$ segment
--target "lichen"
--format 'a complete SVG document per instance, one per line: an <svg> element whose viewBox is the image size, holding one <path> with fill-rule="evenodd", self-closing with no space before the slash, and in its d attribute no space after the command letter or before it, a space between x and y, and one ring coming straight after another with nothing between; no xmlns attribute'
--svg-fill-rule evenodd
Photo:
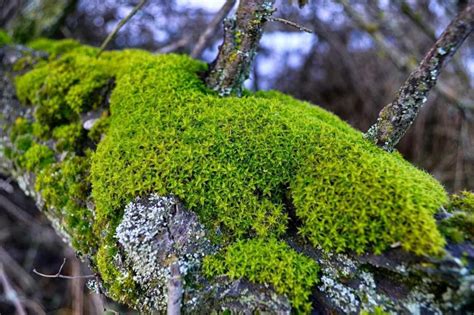
<svg viewBox="0 0 474 315"><path fill-rule="evenodd" d="M225 262L226 269L207 268L228 275L232 270L257 282L268 282L292 298L295 307L307 310L306 300L314 281L293 282L291 266L304 265L308 274L314 275L315 266L310 268L304 256L287 249L280 239L287 231L290 220L302 237L326 250L363 252L372 251L379 253L396 243L417 254L440 254L445 243L437 228L433 215L447 200L443 187L426 173L409 164L398 153L387 153L365 140L362 134L329 112L277 92L244 93L244 97L220 97L205 87L198 74L206 69L205 65L186 56L156 55L141 51L104 52L99 59L95 57L96 49L67 42L43 42L33 44L51 53L50 61L38 63L34 69L15 80L19 100L34 107L34 121L27 129L22 147L30 158L46 157L21 166L31 171L41 164L36 187L50 207L61 212L66 228L74 237L74 245L80 252L89 255L102 277L103 284L109 296L136 307L139 285L135 278L138 272L120 266L121 254L117 246L116 229L123 220L124 207L137 197L155 193L161 196L176 196L186 208L197 214L207 230L212 241L222 247L222 256L234 257L240 251L259 272L253 273L238 263ZM109 112L88 132L83 129L81 118L84 113L96 109L108 100L104 90L112 87L110 82L116 82L111 95ZM282 256L284 250L293 260L286 266L273 264L266 246ZM51 140L56 143L53 151L40 144ZM267 278L274 268L278 270L279 280ZM88 153L87 147L92 144L98 150ZM96 206L91 208L86 204L90 200ZM60 155L62 160L50 161Z"/></svg>

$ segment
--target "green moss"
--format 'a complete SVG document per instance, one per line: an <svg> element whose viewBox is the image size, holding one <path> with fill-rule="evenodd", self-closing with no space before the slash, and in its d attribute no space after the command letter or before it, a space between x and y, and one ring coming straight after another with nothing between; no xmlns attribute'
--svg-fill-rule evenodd
<svg viewBox="0 0 474 315"><path fill-rule="evenodd" d="M85 131L82 127L82 125L80 122L77 122L66 125L62 125L55 128L52 133L52 137L56 140L56 149L59 151L75 151L82 142L81 139L85 135Z"/></svg>
<svg viewBox="0 0 474 315"><path fill-rule="evenodd" d="M277 92L244 93L246 97L219 97L204 87L197 73L204 71L207 66L186 56L168 55L154 55L141 51L105 52L97 59L93 48L71 47L49 52L59 56L36 66L34 70L16 79L18 96L23 102L35 105L35 122L30 126L33 136L47 140L55 137L57 143L56 152L75 150L77 155L50 166L39 175L37 188L54 208L61 209L67 228L75 235L82 231L75 241L75 247L93 254L99 271L111 295L129 304L135 302L134 285L129 272L125 277L115 264L117 251L114 235L125 205L137 196L155 193L162 195L173 194L182 200L188 209L195 211L223 248L223 256L249 251L256 258L250 262L260 271L254 275L237 264L215 272L228 273L234 267L255 281L269 281L289 295L294 296L293 288L307 285L265 278L274 265L264 263L267 252L262 248L264 243L281 253L283 245L275 240L285 233L290 219L294 222L300 235L326 250L363 252L370 251L380 252L399 242L404 249L420 254L439 254L445 242L437 229L433 215L446 201L445 190L431 176L409 164L398 154L387 153L366 141L361 134L332 114L320 108ZM110 116L103 116L86 136L99 146L90 158L84 153L85 144L78 140L81 136L80 115L105 101L103 90L113 79L116 85L110 99ZM95 216L91 217L82 201L91 193L95 206ZM291 278L291 272L278 265L281 280ZM294 305L305 305L305 301L293 298ZM257 239L249 242L241 241L247 238ZM77 180L86 186L75 186Z"/></svg>
<svg viewBox="0 0 474 315"><path fill-rule="evenodd" d="M7 45L12 43L12 39L10 37L4 30L0 29L0 47Z"/></svg>
<svg viewBox="0 0 474 315"><path fill-rule="evenodd" d="M451 196L449 205L447 210L451 213L451 217L440 222L439 229L444 236L455 243L461 243L467 241L474 242L474 193L466 191L463 191L459 194L455 194Z"/></svg>
<svg viewBox="0 0 474 315"><path fill-rule="evenodd" d="M33 143L20 159L18 163L27 170L32 172L39 171L43 168L54 162L54 153L51 149L44 145Z"/></svg>
<svg viewBox="0 0 474 315"><path fill-rule="evenodd" d="M89 254L97 248L97 237L92 233L93 217L91 210L87 209L86 202L90 193L90 184L87 178L90 159L88 156L81 157L77 156L67 156L64 161L52 164L42 170L38 173L35 185L36 190L40 192L48 208L58 212L56 217L63 219L62 225L69 234L74 236L72 245L82 254Z"/></svg>
<svg viewBox="0 0 474 315"><path fill-rule="evenodd" d="M214 256L208 256L204 261L204 273L210 276L224 274L228 275L232 279L236 279L244 277L255 283L265 283L273 285L277 293L287 295L289 298L293 307L298 311L308 313L311 311L311 303L308 301L311 294L311 289L317 281L318 266L313 260L303 255L299 254L282 241L274 239L265 240L259 239L239 241L228 246L222 254Z"/></svg>
<svg viewBox="0 0 474 315"><path fill-rule="evenodd" d="M55 59L57 56L77 49L85 51L91 50L91 52L95 50L91 47L83 46L78 42L74 40L70 39L60 40L61 41L43 38L39 38L28 43L28 45L31 49L46 52L49 54L51 59Z"/></svg>

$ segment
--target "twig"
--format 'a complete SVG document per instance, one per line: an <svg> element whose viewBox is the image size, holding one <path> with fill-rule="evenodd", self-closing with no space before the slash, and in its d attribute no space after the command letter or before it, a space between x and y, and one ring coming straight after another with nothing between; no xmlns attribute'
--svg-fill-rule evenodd
<svg viewBox="0 0 474 315"><path fill-rule="evenodd" d="M268 21L276 22L280 22L284 24L288 25L297 29L301 31L309 33L313 33L313 31L308 28L307 28L296 23L282 18L275 17L271 17L267 19L269 20Z"/></svg>
<svg viewBox="0 0 474 315"><path fill-rule="evenodd" d="M197 58L201 56L202 52L205 50L213 36L216 33L217 29L221 24L224 19L229 13L234 6L237 0L227 0L221 8L216 14L206 29L199 38L197 43L193 50L192 49L191 55L193 58Z"/></svg>
<svg viewBox="0 0 474 315"><path fill-rule="evenodd" d="M141 0L132 10L127 16L120 21L119 22L113 30L107 37L102 44L96 56L97 57L99 57L107 46L114 38L120 29L138 12L144 5L147 1L148 0Z"/></svg>
<svg viewBox="0 0 474 315"><path fill-rule="evenodd" d="M360 28L365 31L371 36L379 50L381 50L399 70L403 72L412 71L416 69L416 65L397 48L389 43L389 42L385 37L378 29L377 25L366 22L363 17L358 14L352 7L347 0L335 0L343 6L347 14L356 24ZM442 82L439 82L434 88L438 91L440 95L461 109L474 109L474 105L471 101L459 97L452 89Z"/></svg>
<svg viewBox="0 0 474 315"><path fill-rule="evenodd" d="M275 0L240 0L235 19L224 19L224 41L220 48L216 60L211 64L210 69L205 79L207 86L211 89L217 91L219 95L224 96L232 94L240 96L242 91L243 82L248 78L253 60L256 54L257 47L263 32L263 27L265 23L274 12L273 7Z"/></svg>
<svg viewBox="0 0 474 315"><path fill-rule="evenodd" d="M176 261L171 264L170 269L170 277L168 281L168 292L167 311L167 315L177 315L181 314L180 310L182 297L183 293L183 285L181 275L179 268L179 263L180 262Z"/></svg>
<svg viewBox="0 0 474 315"><path fill-rule="evenodd" d="M474 4L470 4L451 22L440 37L426 55L420 64L410 75L398 92L396 99L391 103L383 108L380 113L377 121L367 132L366 137L386 150L390 152L403 136L411 125L416 117L420 109L426 101L429 92L435 85L443 64L452 57L457 50L472 31L474 27Z"/></svg>
<svg viewBox="0 0 474 315"><path fill-rule="evenodd" d="M192 38L189 34L184 36L178 40L169 44L158 49L155 53L159 53L164 54L173 52L180 48L184 47L189 43L190 43Z"/></svg>
<svg viewBox="0 0 474 315"><path fill-rule="evenodd" d="M39 272L35 269L33 269L33 273L46 278L57 278L70 279L89 278L94 278L97 276L95 275L74 276L70 276L62 275L61 273L64 266L66 262L66 258L64 258L63 262L60 267L57 273L52 275L50 275Z"/></svg>
<svg viewBox="0 0 474 315"><path fill-rule="evenodd" d="M0 263L0 282L2 283L3 289L4 294L7 300L11 302L14 306L18 315L26 315L26 312L21 302L17 292L14 289L10 283L4 271L3 264Z"/></svg>

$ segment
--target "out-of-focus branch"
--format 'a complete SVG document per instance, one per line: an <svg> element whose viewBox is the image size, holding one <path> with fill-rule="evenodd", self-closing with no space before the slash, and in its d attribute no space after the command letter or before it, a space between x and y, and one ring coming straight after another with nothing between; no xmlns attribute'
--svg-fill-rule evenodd
<svg viewBox="0 0 474 315"><path fill-rule="evenodd" d="M18 315L26 315L26 312L20 300L20 298L10 283L4 271L3 264L0 263L0 282L2 285L4 294L6 299L13 304L15 308Z"/></svg>
<svg viewBox="0 0 474 315"><path fill-rule="evenodd" d="M248 78L252 63L256 54L257 47L263 32L263 26L273 12L273 5L276 0L241 0L238 7L235 19L226 19L224 22L224 41L220 48L218 55L215 61L210 65L210 69L205 79L207 86L213 90L217 91L220 95L224 96L232 94L239 96L241 95L243 82Z"/></svg>
<svg viewBox="0 0 474 315"><path fill-rule="evenodd" d="M170 269L170 278L168 281L168 288L167 315L177 315L181 314L180 310L181 306L181 302L183 293L183 284L179 267L179 263L176 261L171 264Z"/></svg>
<svg viewBox="0 0 474 315"><path fill-rule="evenodd" d="M191 53L192 58L199 58L203 52L209 44L214 34L216 33L217 29L221 24L224 19L229 13L234 6L237 0L227 0L211 21L206 29L199 38L197 43Z"/></svg>
<svg viewBox="0 0 474 315"><path fill-rule="evenodd" d="M429 92L436 82L443 64L453 55L472 31L474 27L474 4L471 4L454 19L448 26L435 44L426 55L420 64L410 75L398 92L396 99L381 110L377 121L367 132L366 137L386 150L390 152L403 136L413 122L422 106L426 101Z"/></svg>
<svg viewBox="0 0 474 315"><path fill-rule="evenodd" d="M141 0L132 10L127 16L120 21L119 22L113 30L107 37L102 44L97 54L98 58L104 50L108 45L115 37L118 32L135 14L144 6L147 1L148 0Z"/></svg>
<svg viewBox="0 0 474 315"><path fill-rule="evenodd" d="M411 58L406 57L399 49L389 43L383 34L378 30L378 26L374 24L366 22L362 16L353 9L347 0L335 0L339 3L342 4L347 14L356 24L360 28L368 33L373 39L378 49L382 51L401 72L413 71L416 69L416 65ZM440 82L434 87L439 93L444 98L462 109L474 109L474 104L469 100L464 99L458 96L454 90L442 82Z"/></svg>

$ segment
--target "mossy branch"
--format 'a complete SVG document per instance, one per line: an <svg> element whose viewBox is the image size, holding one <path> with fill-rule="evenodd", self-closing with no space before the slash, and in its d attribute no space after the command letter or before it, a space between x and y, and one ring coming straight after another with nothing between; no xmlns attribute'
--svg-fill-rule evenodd
<svg viewBox="0 0 474 315"><path fill-rule="evenodd" d="M435 86L443 64L449 60L455 53L472 31L474 27L474 4L470 4L451 22L434 45L425 56L418 67L410 74L408 78L399 90L396 99L391 103L383 108L380 113L377 121L367 132L366 137L386 150L391 151L404 135L415 119L419 111L426 101L430 90Z"/></svg>
<svg viewBox="0 0 474 315"><path fill-rule="evenodd" d="M218 55L216 59L211 65L205 81L208 87L218 92L220 96L233 95L241 96L243 82L248 78L250 71L263 30L264 25L273 12L273 8L274 0L241 0L236 14L236 18L226 19L224 23L224 42L220 47Z"/></svg>

